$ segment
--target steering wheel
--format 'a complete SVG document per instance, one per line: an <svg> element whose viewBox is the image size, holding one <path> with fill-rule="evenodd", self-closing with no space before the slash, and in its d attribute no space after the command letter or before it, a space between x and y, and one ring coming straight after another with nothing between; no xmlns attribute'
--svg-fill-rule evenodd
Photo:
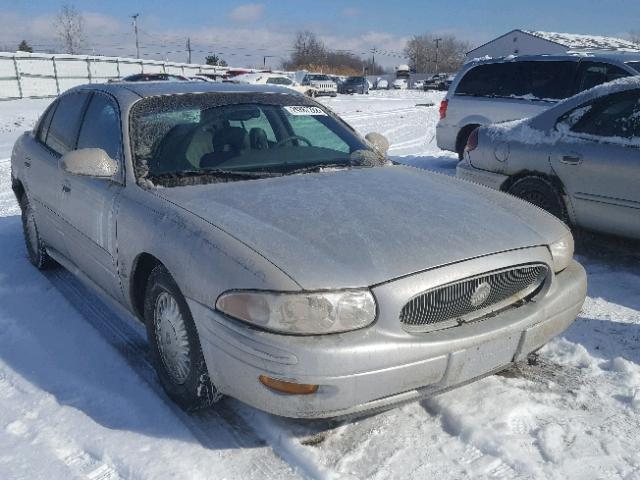
<svg viewBox="0 0 640 480"><path fill-rule="evenodd" d="M288 143L293 142L291 141L297 140L301 141L305 143L310 147L312 147L312 145L310 141L306 138L302 136L298 135L293 135L288 137L287 137L279 141L275 144L275 147L281 147Z"/></svg>

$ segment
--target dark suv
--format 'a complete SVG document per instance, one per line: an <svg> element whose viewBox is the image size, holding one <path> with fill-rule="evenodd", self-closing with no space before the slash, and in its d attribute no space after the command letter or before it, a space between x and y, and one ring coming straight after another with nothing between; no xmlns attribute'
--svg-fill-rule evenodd
<svg viewBox="0 0 640 480"><path fill-rule="evenodd" d="M361 76L350 76L343 82L338 86L338 92L344 94L351 94L355 93L362 94L369 94L369 86L368 82L366 78Z"/></svg>

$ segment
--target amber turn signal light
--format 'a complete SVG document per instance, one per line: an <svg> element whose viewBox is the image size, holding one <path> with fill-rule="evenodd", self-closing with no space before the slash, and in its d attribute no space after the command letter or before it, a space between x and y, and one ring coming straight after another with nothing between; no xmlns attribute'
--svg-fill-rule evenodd
<svg viewBox="0 0 640 480"><path fill-rule="evenodd" d="M267 387L273 390L281 393L301 395L312 394L318 391L319 386L311 384L299 384L272 378L261 374L259 377L260 382Z"/></svg>

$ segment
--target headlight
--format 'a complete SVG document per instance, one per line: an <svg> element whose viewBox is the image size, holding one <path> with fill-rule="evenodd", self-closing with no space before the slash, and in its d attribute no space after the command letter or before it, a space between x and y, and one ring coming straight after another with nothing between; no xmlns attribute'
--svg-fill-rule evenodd
<svg viewBox="0 0 640 480"><path fill-rule="evenodd" d="M350 290L346 291L289 293L250 291L232 291L221 295L216 302L216 308L227 315L273 331L296 334L321 334L342 332L362 328L372 323L376 316L376 305L372 293L367 290Z"/></svg>
<svg viewBox="0 0 640 480"><path fill-rule="evenodd" d="M574 240L571 232L567 232L567 234L559 240L549 245L549 247L553 260L554 266L554 270L556 273L560 272L568 267L573 257L574 249Z"/></svg>

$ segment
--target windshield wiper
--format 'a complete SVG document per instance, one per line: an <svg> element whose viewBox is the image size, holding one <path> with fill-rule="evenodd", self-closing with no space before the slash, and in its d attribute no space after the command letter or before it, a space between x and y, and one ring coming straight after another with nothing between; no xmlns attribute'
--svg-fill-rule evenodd
<svg viewBox="0 0 640 480"><path fill-rule="evenodd" d="M309 165L295 169L291 170L285 172L284 175L290 175L308 173L314 172L318 172L322 171L326 169L350 169L355 167L359 167L362 165L359 165L347 162L343 162L341 163L321 163Z"/></svg>
<svg viewBox="0 0 640 480"><path fill-rule="evenodd" d="M236 178L240 179L249 178L260 178L278 176L282 176L279 173L251 171L237 171L213 168L209 169L185 170L170 172L152 176L156 178L179 177L202 176L208 175L223 178Z"/></svg>

